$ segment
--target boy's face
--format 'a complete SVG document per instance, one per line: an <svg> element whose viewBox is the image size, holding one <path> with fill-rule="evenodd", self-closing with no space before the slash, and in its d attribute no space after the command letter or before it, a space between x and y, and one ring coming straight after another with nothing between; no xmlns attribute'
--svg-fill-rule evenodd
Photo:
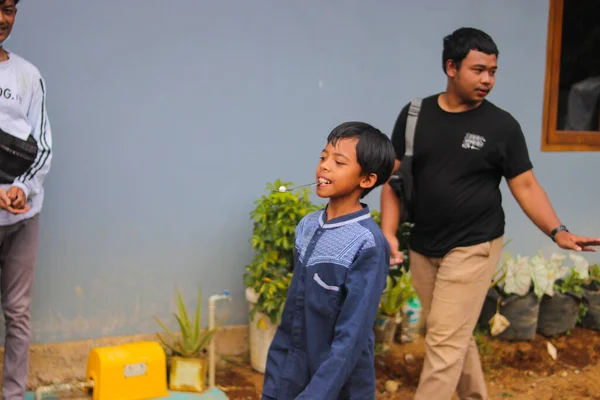
<svg viewBox="0 0 600 400"><path fill-rule="evenodd" d="M0 0L0 45L5 41L10 34L14 24L15 19L17 12L15 5L14 0Z"/></svg>
<svg viewBox="0 0 600 400"><path fill-rule="evenodd" d="M377 177L375 174L363 175L361 168L357 160L356 147L359 139L349 138L338 139L335 148L330 141L321 154L320 161L316 170L316 174L317 182L322 182L315 187L317 195L324 198L339 198L348 196L352 194L356 194L360 195L363 189L371 187L376 183Z"/></svg>
<svg viewBox="0 0 600 400"><path fill-rule="evenodd" d="M476 103L480 102L487 96L494 86L495 82L495 76L497 68L497 55L489 55L479 51L471 50L462 61L458 70L452 63L448 71L448 75L454 82L455 86L462 95L467 101Z"/></svg>

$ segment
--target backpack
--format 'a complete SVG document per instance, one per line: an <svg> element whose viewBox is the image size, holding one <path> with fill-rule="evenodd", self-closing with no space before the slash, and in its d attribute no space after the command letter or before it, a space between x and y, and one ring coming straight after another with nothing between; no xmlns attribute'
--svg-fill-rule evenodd
<svg viewBox="0 0 600 400"><path fill-rule="evenodd" d="M415 131L418 118L421 106L422 99L418 98L412 100L409 106L405 130L405 153L401 161L401 164L397 171L390 177L389 183L395 193L401 201L401 208L400 223L412 222L413 212L413 196L414 188L413 184L412 167Z"/></svg>
<svg viewBox="0 0 600 400"><path fill-rule="evenodd" d="M13 183L16 178L24 174L31 166L34 162L37 156L38 148L36 140L30 135L26 141L11 135L0 129L0 183L5 184Z"/></svg>

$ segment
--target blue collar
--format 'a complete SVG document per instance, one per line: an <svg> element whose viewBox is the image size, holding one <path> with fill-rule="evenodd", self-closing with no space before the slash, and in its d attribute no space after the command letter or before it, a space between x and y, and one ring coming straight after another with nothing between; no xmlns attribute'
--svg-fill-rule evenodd
<svg viewBox="0 0 600 400"><path fill-rule="evenodd" d="M371 217L369 208L366 204L362 203L361 204L363 208L361 210L334 218L329 221L325 221L326 217L326 213L327 207L322 210L319 219L319 224L321 228L328 229L335 228L343 226L352 223L367 219Z"/></svg>

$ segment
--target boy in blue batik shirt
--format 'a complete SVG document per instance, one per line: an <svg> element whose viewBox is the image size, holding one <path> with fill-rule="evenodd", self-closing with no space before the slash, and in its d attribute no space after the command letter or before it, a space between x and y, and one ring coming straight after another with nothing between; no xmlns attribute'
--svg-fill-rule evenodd
<svg viewBox="0 0 600 400"><path fill-rule="evenodd" d="M293 275L281 321L269 350L262 394L262 400L286 400L291 399L314 400L357 399L364 400L375 399L374 341L373 324L389 268L390 252L389 246L379 227L370 216L369 207L359 201L371 190L387 181L392 173L395 157L394 149L389 138L376 128L362 122L347 122L336 127L330 134L316 171L318 196L329 199L326 208L303 217L296 229Z"/></svg>

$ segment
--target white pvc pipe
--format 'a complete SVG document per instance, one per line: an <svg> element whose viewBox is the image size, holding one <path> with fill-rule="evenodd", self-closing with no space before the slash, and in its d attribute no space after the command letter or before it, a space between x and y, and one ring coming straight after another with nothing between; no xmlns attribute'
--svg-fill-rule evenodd
<svg viewBox="0 0 600 400"><path fill-rule="evenodd" d="M225 291L223 295L214 295L210 296L209 301L209 330L213 330L215 327L215 310L216 302L222 300L231 300L230 296L228 291ZM216 362L215 357L215 343L216 335L214 335L211 340L209 346L209 387L212 388L216 387L215 380L215 366Z"/></svg>

